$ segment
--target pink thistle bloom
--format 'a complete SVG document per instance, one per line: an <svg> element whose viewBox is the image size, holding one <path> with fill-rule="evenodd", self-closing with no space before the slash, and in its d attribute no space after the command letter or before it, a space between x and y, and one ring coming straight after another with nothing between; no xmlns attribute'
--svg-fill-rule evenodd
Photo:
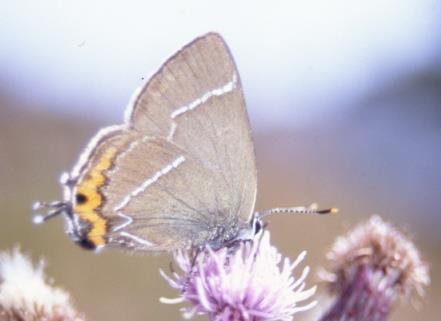
<svg viewBox="0 0 441 321"><path fill-rule="evenodd" d="M179 274L174 272L171 278L161 271L162 275L172 287L180 291L181 295L178 299L169 299L161 298L162 303L181 303L187 301L191 303L191 307L183 308L184 318L190 318L197 314L207 314L212 321L253 321L292 320L295 313L307 310L313 307L316 302L299 305L315 293L315 287L305 290L305 279L309 272L309 267L305 267L299 278L295 278L292 274L297 265L304 259L306 252L302 252L294 262L282 256L270 243L270 233L266 231L257 235L253 241L241 241L233 247L225 247L215 251L208 247L195 256L190 253L181 251L175 254L174 259L183 273Z"/></svg>

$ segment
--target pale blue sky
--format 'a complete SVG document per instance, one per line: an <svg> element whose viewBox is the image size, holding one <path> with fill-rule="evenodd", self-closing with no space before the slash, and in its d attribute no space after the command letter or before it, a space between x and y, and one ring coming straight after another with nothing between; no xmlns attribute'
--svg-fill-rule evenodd
<svg viewBox="0 0 441 321"><path fill-rule="evenodd" d="M40 107L55 112L83 115L86 109L91 115L113 122L122 120L122 112L135 88L177 49L195 37L208 31L218 31L226 38L236 59L242 78L252 120L269 125L286 124L286 116L292 117L298 125L307 125L351 106L351 102L358 99L375 87L420 67L432 60L439 51L441 31L441 2L436 0L310 1L176 1L78 1L66 2L43 0L39 1L5 1L0 5L2 16L0 23L0 80L3 90L16 96L39 103Z"/></svg>

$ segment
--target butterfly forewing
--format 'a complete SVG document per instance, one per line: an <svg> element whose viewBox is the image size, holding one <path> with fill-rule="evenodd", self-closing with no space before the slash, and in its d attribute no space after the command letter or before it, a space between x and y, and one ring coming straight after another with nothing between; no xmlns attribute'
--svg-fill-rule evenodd
<svg viewBox="0 0 441 321"><path fill-rule="evenodd" d="M255 160L248 119L238 73L230 53L221 37L215 34L209 34L195 40L169 59L151 79L136 97L127 116L126 128L120 139L121 146L112 161L112 166L105 170L106 184L100 190L106 202L100 209L102 215L108 220L107 235L111 244L148 250L168 250L207 243L223 234L234 233L239 225L247 223L253 210L256 193L256 175ZM222 235L227 239L235 235Z"/></svg>

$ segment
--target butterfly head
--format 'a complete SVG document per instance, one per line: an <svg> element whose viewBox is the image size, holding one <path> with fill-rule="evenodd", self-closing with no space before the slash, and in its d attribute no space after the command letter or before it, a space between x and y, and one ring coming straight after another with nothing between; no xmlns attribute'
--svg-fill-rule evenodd
<svg viewBox="0 0 441 321"><path fill-rule="evenodd" d="M259 214L257 213L255 213L252 218L251 223L252 234L255 235L259 234L262 231L266 224L263 222Z"/></svg>
<svg viewBox="0 0 441 321"><path fill-rule="evenodd" d="M244 227L240 228L237 234L232 241L226 243L240 241L252 240L263 230L266 225L262 220L260 213L256 212L251 216L251 217L250 221Z"/></svg>

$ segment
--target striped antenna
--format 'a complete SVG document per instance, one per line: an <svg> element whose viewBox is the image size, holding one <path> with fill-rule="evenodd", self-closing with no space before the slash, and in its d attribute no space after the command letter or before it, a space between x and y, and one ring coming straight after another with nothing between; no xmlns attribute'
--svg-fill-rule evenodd
<svg viewBox="0 0 441 321"><path fill-rule="evenodd" d="M318 209L318 204L314 203L307 207L302 206L298 207L279 208L275 208L267 210L261 213L259 213L261 218L262 217L263 217L274 214L334 214L338 213L338 209L336 208L322 209Z"/></svg>

